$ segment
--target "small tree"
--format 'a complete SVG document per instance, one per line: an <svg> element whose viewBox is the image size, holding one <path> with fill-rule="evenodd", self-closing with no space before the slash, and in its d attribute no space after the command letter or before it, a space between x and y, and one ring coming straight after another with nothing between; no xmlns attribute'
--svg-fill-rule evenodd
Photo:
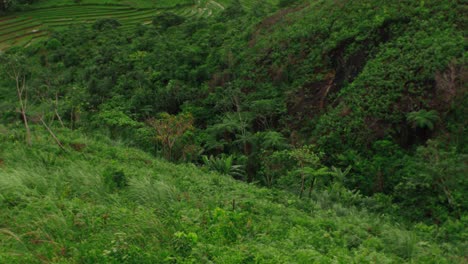
<svg viewBox="0 0 468 264"><path fill-rule="evenodd" d="M27 77L29 74L25 57L18 55L15 54L11 55L4 55L0 56L0 69L3 74L7 77L15 82L15 87L21 114L24 124L26 132L26 141L28 145L31 145L31 134L26 113L28 104L28 94Z"/></svg>
<svg viewBox="0 0 468 264"><path fill-rule="evenodd" d="M175 144L183 137L186 132L193 129L193 118L191 114L184 113L177 115L173 115L166 113L162 113L159 119L150 119L148 122L155 131L155 137L156 141L162 145L163 153L166 159L171 160L173 159L173 152Z"/></svg>
<svg viewBox="0 0 468 264"><path fill-rule="evenodd" d="M446 143L433 140L429 140L426 146L422 146L417 149L414 159L408 159L405 169L405 177L395 189L394 195L400 202L403 207L413 209L405 213L409 213L409 217L419 220L430 217L436 222L444 221L449 215L459 217L468 210L468 203L465 196L468 190L468 181L466 176L468 172L468 155L463 154L458 152L456 148L446 146Z"/></svg>
<svg viewBox="0 0 468 264"><path fill-rule="evenodd" d="M118 102L108 101L100 106L100 110L94 117L95 121L99 126L104 125L109 128L110 136L115 139L123 135L127 132L133 128L134 129L139 127L140 123L134 120L129 114L125 107L121 106Z"/></svg>
<svg viewBox="0 0 468 264"><path fill-rule="evenodd" d="M303 147L295 149L289 152L291 156L297 163L298 168L295 172L301 176L300 198L302 198L305 188L307 178L310 178L309 197L316 182L316 178L329 173L327 167L320 167L320 156L313 151L313 146L303 146Z"/></svg>
<svg viewBox="0 0 468 264"><path fill-rule="evenodd" d="M292 164L292 160L288 150L290 147L286 139L281 133L273 131L266 131L264 132L259 132L255 133L257 149L255 154L260 157L260 163L261 169L258 174L261 176L264 182L268 187L272 187L275 181L286 174L288 169Z"/></svg>
<svg viewBox="0 0 468 264"><path fill-rule="evenodd" d="M436 122L440 120L439 115L435 110L426 111L428 110L421 110L416 112L412 112L407 115L407 120L412 123L413 127L426 128L430 129L428 130L433 130Z"/></svg>

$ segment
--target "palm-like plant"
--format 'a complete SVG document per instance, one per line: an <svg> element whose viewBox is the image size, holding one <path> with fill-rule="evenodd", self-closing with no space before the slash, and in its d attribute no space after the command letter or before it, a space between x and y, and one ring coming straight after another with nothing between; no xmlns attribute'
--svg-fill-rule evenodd
<svg viewBox="0 0 468 264"><path fill-rule="evenodd" d="M340 168L339 168L332 166L331 169L331 173L335 180L340 183L343 183L347 175L348 175L352 168L352 166L348 166L344 171Z"/></svg>
<svg viewBox="0 0 468 264"><path fill-rule="evenodd" d="M412 112L407 114L407 120L412 123L413 127L426 128L433 130L436 122L440 120L440 119L439 115L437 111L433 110L428 111L423 109L423 110Z"/></svg>
<svg viewBox="0 0 468 264"><path fill-rule="evenodd" d="M236 178L242 178L244 175L244 166L234 164L233 156L228 156L222 155L218 157L214 157L213 155L208 156L204 155L202 158L204 165L210 169L211 170L216 171L220 173L225 175L229 175Z"/></svg>
<svg viewBox="0 0 468 264"><path fill-rule="evenodd" d="M309 167L306 167L302 169L297 170L301 173L306 173L310 178L310 183L308 195L310 199L312 195L312 191L317 182L317 180L321 177L329 175L332 175L328 167L322 167L317 169ZM300 196L302 197L303 190L301 190L301 192Z"/></svg>
<svg viewBox="0 0 468 264"><path fill-rule="evenodd" d="M262 139L262 147L266 149L271 149L276 150L285 149L289 147L287 141L281 133L273 131L267 131L262 133L258 132L257 135L259 135Z"/></svg>

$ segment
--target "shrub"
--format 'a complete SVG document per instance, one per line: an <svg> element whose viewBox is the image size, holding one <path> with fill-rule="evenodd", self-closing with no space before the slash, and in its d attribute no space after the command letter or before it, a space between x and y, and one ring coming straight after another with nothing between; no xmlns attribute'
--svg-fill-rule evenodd
<svg viewBox="0 0 468 264"><path fill-rule="evenodd" d="M94 29L100 31L115 29L121 26L121 24L118 20L110 18L106 18L104 19L100 19L95 22L92 27Z"/></svg>
<svg viewBox="0 0 468 264"><path fill-rule="evenodd" d="M165 30L169 28L170 27L176 26L182 24L185 20L186 19L173 13L168 12L164 12L160 14L159 14L153 18L152 23L155 27L161 30Z"/></svg>
<svg viewBox="0 0 468 264"><path fill-rule="evenodd" d="M104 175L104 183L106 187L107 187L109 191L116 191L121 189L127 186L128 184L128 180L123 170L122 169L118 169L111 167L110 167L105 170Z"/></svg>

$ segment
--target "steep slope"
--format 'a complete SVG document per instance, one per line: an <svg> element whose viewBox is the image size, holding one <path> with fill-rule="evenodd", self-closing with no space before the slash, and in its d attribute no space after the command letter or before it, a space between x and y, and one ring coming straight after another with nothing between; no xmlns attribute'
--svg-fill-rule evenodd
<svg viewBox="0 0 468 264"><path fill-rule="evenodd" d="M156 159L138 150L127 147L103 137L89 137L79 132L55 128L67 151L59 150L40 127L33 127L34 135L33 148L17 141L23 136L20 130L2 126L0 132L0 263L391 263L400 262L423 263L462 263L464 257L454 244L438 245L436 241L444 233L421 224L409 231L386 218L340 204L337 200L352 204L364 201L362 197L336 186L335 191L315 193L312 199L301 200L285 192L260 188L233 180L226 176L206 172L192 165L175 165Z"/></svg>
<svg viewBox="0 0 468 264"><path fill-rule="evenodd" d="M0 263L56 262L61 263L445 263L466 263L468 213L468 157L465 16L466 4L454 0L387 1L281 0L276 8L273 1L190 1L196 5L176 7L149 24L153 12L102 5L97 10L56 7L77 19L68 22L60 12L50 16L51 7L30 12L65 30L55 32L44 41L13 48L0 55ZM0 18L0 37L17 39L15 34L29 33L41 24L28 16ZM32 148L24 143L23 115L32 125ZM65 147L62 151L42 127L41 119L51 127ZM121 18L131 14L122 27L113 19L94 21L108 12ZM175 165L153 158L157 156L191 165ZM207 168L230 174L245 183L235 181L229 176L210 173ZM145 152L125 146L137 146Z"/></svg>

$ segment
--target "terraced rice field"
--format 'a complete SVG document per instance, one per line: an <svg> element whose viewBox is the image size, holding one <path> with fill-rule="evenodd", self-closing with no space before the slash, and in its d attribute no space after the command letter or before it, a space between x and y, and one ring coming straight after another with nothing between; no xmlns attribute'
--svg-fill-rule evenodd
<svg viewBox="0 0 468 264"><path fill-rule="evenodd" d="M139 24L148 24L157 13L164 11L169 11L188 18L195 17L207 17L224 9L225 6L213 0L199 0L193 5L188 5L180 7L168 9L158 9L154 8L144 9L137 9L127 5L74 5L42 8L2 17L0 17L0 50L4 50L12 46L26 46L35 41L47 38L51 31L62 29L74 24L90 24L99 19L106 18L113 18L118 20L122 25L122 29L127 30L132 28Z"/></svg>

